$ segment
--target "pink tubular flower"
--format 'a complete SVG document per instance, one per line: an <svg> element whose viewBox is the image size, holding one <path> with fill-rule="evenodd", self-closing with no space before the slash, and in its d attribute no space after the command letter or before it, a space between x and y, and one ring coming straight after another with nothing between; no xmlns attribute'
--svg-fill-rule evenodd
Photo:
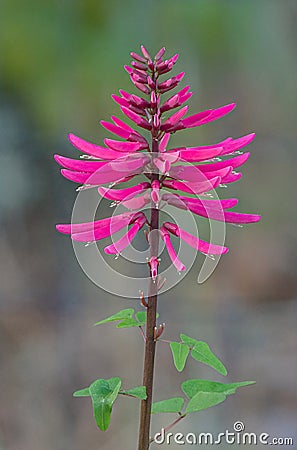
<svg viewBox="0 0 297 450"><path fill-rule="evenodd" d="M119 105L121 111L133 125L129 125L116 116L112 116L110 121L101 120L101 125L117 139L106 137L102 146L88 142L70 133L69 141L84 154L78 160L55 155L55 159L62 168L61 172L64 177L72 181L98 189L99 195L124 207L128 211L112 217L86 223L57 225L57 230L62 233L69 234L74 241L83 242L92 242L111 237L125 228L125 234L104 249L107 254L120 254L131 242L145 224L150 228L151 224L144 211L139 211L149 203L152 209L158 209L167 204L209 219L237 224L258 222L261 217L255 214L247 214L231 211L237 204L237 199L201 199L197 197L223 185L227 185L241 179L241 174L234 171L246 162L251 154L240 151L256 137L253 133L234 139L230 137L216 144L190 147L168 148L171 135L180 130L201 126L219 119L230 113L236 107L234 103L188 115L189 106L185 104L193 94L188 85L164 100L162 94L171 91L179 85L186 73L181 72L166 79L160 79L172 70L178 59L178 54L164 60L165 48L161 48L153 59L145 47L141 46L142 55L132 52L133 62L125 68L134 86L139 90L138 95L119 90L119 95L112 95L113 100ZM185 267L178 257L171 240L170 235L176 236L197 250L205 254L224 254L228 251L227 247L212 244L192 235L174 223L164 222L159 229L159 234L164 242L172 262L178 271L184 271ZM157 278L159 262L158 255L154 255L148 262L153 280ZM116 187L132 179L132 185ZM150 134L150 140L144 135Z"/></svg>

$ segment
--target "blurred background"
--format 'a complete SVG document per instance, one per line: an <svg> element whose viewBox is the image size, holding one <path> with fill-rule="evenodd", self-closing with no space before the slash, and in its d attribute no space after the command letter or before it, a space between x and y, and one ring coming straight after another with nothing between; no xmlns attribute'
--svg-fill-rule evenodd
<svg viewBox="0 0 297 450"><path fill-rule="evenodd" d="M168 56L181 53L175 72L186 70L185 84L190 84L195 94L190 102L191 113L237 101L237 110L223 120L180 134L174 142L178 145L195 145L215 143L231 135L237 137L252 131L257 131L257 138L250 147L252 157L243 169L244 178L228 188L227 195L240 197L239 210L263 214L262 223L238 228L227 226L227 243L231 252L222 258L216 271L206 283L198 286L195 266L177 287L162 296L159 303L160 320L167 323L165 339L177 340L180 331L207 342L229 369L228 381L256 380L258 385L243 389L219 406L191 416L175 429L184 433L231 430L236 420L244 421L247 432L267 432L273 437L294 437L296 446L296 369L297 245L296 173L297 169L296 140L297 67L296 40L297 0L251 0L247 2L232 0L146 0L91 0L29 1L1 0L0 31L0 226L0 356L1 360L0 450L64 450L136 448L138 421L138 402L121 397L113 413L111 429L105 433L96 429L89 399L72 399L72 392L98 378L120 376L127 388L141 384L143 342L137 329L118 330L112 325L93 327L93 323L123 308L138 307L137 302L112 296L93 285L78 265L69 239L55 232L55 223L69 222L76 193L74 184L62 178L52 156L56 152L71 157L79 157L66 138L70 131L101 145L106 134L97 121L119 112L109 96L120 88L135 92L122 65L130 62L129 51L138 51L141 43L153 54L165 45ZM177 386L187 378L203 378L225 381L210 368L189 360L182 375L175 372L167 346L159 344L156 369L155 401L182 394ZM173 421L174 416L154 416L153 432Z"/></svg>

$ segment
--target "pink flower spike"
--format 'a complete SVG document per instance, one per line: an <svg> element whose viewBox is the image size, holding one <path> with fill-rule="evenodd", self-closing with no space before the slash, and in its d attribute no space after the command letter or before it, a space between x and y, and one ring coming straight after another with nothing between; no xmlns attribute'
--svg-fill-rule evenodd
<svg viewBox="0 0 297 450"><path fill-rule="evenodd" d="M68 138L72 145L73 145L79 150L84 153L92 156L99 159L109 160L113 160L123 156L123 154L119 152L114 151L107 148L96 145L82 139L78 137L73 134L68 134Z"/></svg>
<svg viewBox="0 0 297 450"><path fill-rule="evenodd" d="M227 247L211 244L208 243L187 232L176 225L166 221L163 225L168 231L177 236L184 241L193 248L205 254L226 254L229 250Z"/></svg>
<svg viewBox="0 0 297 450"><path fill-rule="evenodd" d="M168 231L162 226L160 230L161 237L165 243L168 253L172 262L178 271L179 272L186 270L186 268L184 264L179 260L171 241L170 238Z"/></svg>
<svg viewBox="0 0 297 450"><path fill-rule="evenodd" d="M176 63L179 57L179 54L175 54L175 55L168 60L168 61L173 63L174 65Z"/></svg>
<svg viewBox="0 0 297 450"><path fill-rule="evenodd" d="M160 141L159 148L160 152L165 152L170 138L170 133L165 133L161 140Z"/></svg>
<svg viewBox="0 0 297 450"><path fill-rule="evenodd" d="M153 256L154 257L151 257L148 263L150 267L152 279L153 279L153 282L155 282L158 275L158 270L159 260L158 258Z"/></svg>
<svg viewBox="0 0 297 450"><path fill-rule="evenodd" d="M111 96L114 101L121 106L123 106L129 108L130 106L129 102L125 99L114 94L111 95Z"/></svg>
<svg viewBox="0 0 297 450"><path fill-rule="evenodd" d="M181 81L185 74L185 72L182 72L177 75L163 82L158 85L158 90L162 93L172 89Z"/></svg>
<svg viewBox="0 0 297 450"><path fill-rule="evenodd" d="M146 71L148 70L148 66L146 64L136 61L132 61L131 66L132 64L133 68L140 70Z"/></svg>
<svg viewBox="0 0 297 450"><path fill-rule="evenodd" d="M120 152L127 152L125 153L136 152L137 150L141 150L148 147L143 143L138 142L122 141L118 141L106 138L104 140L105 145L114 150Z"/></svg>
<svg viewBox="0 0 297 450"><path fill-rule="evenodd" d="M121 238L116 242L104 248L105 253L108 254L120 254L132 241L135 237L139 230L143 227L146 222L146 218L144 214L142 214L142 216L136 219L129 231Z"/></svg>
<svg viewBox="0 0 297 450"><path fill-rule="evenodd" d="M170 170L169 175L173 178L179 180L183 180L195 183L196 182L201 182L206 181L205 179L213 178L218 176L222 178L230 174L233 170L232 165L219 170L215 170L208 172L202 172L201 168L205 164L197 166L185 166L181 165L172 167Z"/></svg>
<svg viewBox="0 0 297 450"><path fill-rule="evenodd" d="M201 121L200 125L205 124L210 122L221 118L228 114L235 109L236 105L236 103L233 103L226 105L216 109L212 110L210 116Z"/></svg>
<svg viewBox="0 0 297 450"><path fill-rule="evenodd" d="M133 121L139 126L148 130L151 130L152 126L144 119L139 116L138 115L127 108L125 107L121 107L122 112L129 118Z"/></svg>

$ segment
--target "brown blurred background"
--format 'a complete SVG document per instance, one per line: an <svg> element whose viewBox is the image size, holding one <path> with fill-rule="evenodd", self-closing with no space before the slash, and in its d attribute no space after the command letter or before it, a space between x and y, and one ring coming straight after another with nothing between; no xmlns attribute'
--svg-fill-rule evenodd
<svg viewBox="0 0 297 450"><path fill-rule="evenodd" d="M133 91L122 65L130 62L129 54L143 44L153 53L165 44L169 56L177 52L181 54L176 71L186 70L185 82L190 83L195 94L190 103L192 112L236 101L238 106L234 113L222 120L176 137L176 143L194 145L213 143L231 135L236 137L252 131L257 131L257 139L251 147L252 157L243 169L244 179L228 188L228 195L240 197L240 210L263 214L262 223L239 228L227 226L227 243L232 251L221 259L218 269L205 284L197 286L195 267L178 286L160 298L160 318L167 323L166 339L178 339L179 331L207 341L229 368L229 381L256 379L257 386L243 389L220 406L193 415L178 427L175 431L191 432L231 430L235 420L243 420L247 431L294 437L297 446L296 423L297 404L296 389L296 326L297 290L296 269L297 243L296 174L297 170L296 139L297 68L296 41L297 0L252 0L248 2L232 0L173 0L121 1L117 0L27 1L2 0L0 20L0 192L0 298L0 356L1 360L0 450L103 450L136 448L139 404L131 399L121 398L114 411L110 430L104 433L95 428L89 399L72 399L72 392L98 378L121 376L127 387L141 384L143 345L137 329L118 330L112 325L94 329L92 323L123 308L137 306L136 302L113 297L91 284L77 263L69 239L55 232L54 223L69 221L75 196L75 185L62 178L53 159L53 153L79 157L67 141L68 131L101 143L106 134L97 121L118 112L109 95L121 88ZM183 380L197 377L223 380L211 369L190 360L183 375L173 369L168 348L160 343L157 359L155 401L182 394L178 387ZM170 422L173 417L154 416L153 431Z"/></svg>

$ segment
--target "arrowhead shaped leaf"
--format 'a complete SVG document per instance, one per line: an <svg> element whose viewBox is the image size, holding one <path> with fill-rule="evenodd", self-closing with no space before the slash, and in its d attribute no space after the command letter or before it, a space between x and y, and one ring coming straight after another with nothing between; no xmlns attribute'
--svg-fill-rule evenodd
<svg viewBox="0 0 297 450"><path fill-rule="evenodd" d="M250 381L234 383L222 383L205 380L194 379L192 380L188 380L182 383L181 387L183 391L190 399L194 397L197 393L201 392L212 393L220 393L226 395L234 394L237 388L254 384L256 383L254 381Z"/></svg>
<svg viewBox="0 0 297 450"><path fill-rule="evenodd" d="M222 402L226 399L226 395L222 394L223 393L198 392L197 394L193 396L187 405L186 412L187 413L199 411L204 410L211 407L216 405Z"/></svg>
<svg viewBox="0 0 297 450"><path fill-rule="evenodd" d="M139 386L126 391L120 391L120 393L129 395L139 399L144 400L147 398L146 389L146 387L144 386Z"/></svg>
<svg viewBox="0 0 297 450"><path fill-rule="evenodd" d="M112 406L118 395L121 385L121 379L117 377L108 380L102 379L97 380L91 384L89 390L92 400L95 420L99 428L104 431L108 429L110 422L110 418L112 410Z"/></svg>
<svg viewBox="0 0 297 450"><path fill-rule="evenodd" d="M176 413L180 412L182 408L184 403L184 399L180 397L175 397L177 398L172 398L165 400L157 402L152 403L152 414L159 413Z"/></svg>
<svg viewBox="0 0 297 450"><path fill-rule="evenodd" d="M191 355L194 359L207 365L212 367L213 368L218 372L223 375L227 376L227 371L224 365L223 364L210 349L207 343L200 341L198 342L197 342L192 350Z"/></svg>
<svg viewBox="0 0 297 450"><path fill-rule="evenodd" d="M120 323L117 324L116 328L123 328L136 327L140 326L139 322L137 321L133 318L123 319Z"/></svg>
<svg viewBox="0 0 297 450"><path fill-rule="evenodd" d="M135 316L138 322L139 322L138 326L144 326L146 323L147 314L146 311L140 311L136 312ZM158 312L156 315L156 318L160 317L159 316Z"/></svg>
<svg viewBox="0 0 297 450"><path fill-rule="evenodd" d="M174 362L176 369L180 372L184 369L189 352L190 351L189 346L183 343L174 342L170 342L170 346L173 356Z"/></svg>
<svg viewBox="0 0 297 450"><path fill-rule="evenodd" d="M134 313L134 309L130 308L119 311L119 312L100 321L94 324L97 325L120 320L128 319L132 317Z"/></svg>
<svg viewBox="0 0 297 450"><path fill-rule="evenodd" d="M73 394L74 397L89 397L90 395L89 387L88 387L86 388L85 388L81 390L75 391Z"/></svg>
<svg viewBox="0 0 297 450"><path fill-rule="evenodd" d="M198 342L197 340L190 337L184 334L180 334L181 341L186 344L190 346L190 347L194 347L197 342Z"/></svg>

